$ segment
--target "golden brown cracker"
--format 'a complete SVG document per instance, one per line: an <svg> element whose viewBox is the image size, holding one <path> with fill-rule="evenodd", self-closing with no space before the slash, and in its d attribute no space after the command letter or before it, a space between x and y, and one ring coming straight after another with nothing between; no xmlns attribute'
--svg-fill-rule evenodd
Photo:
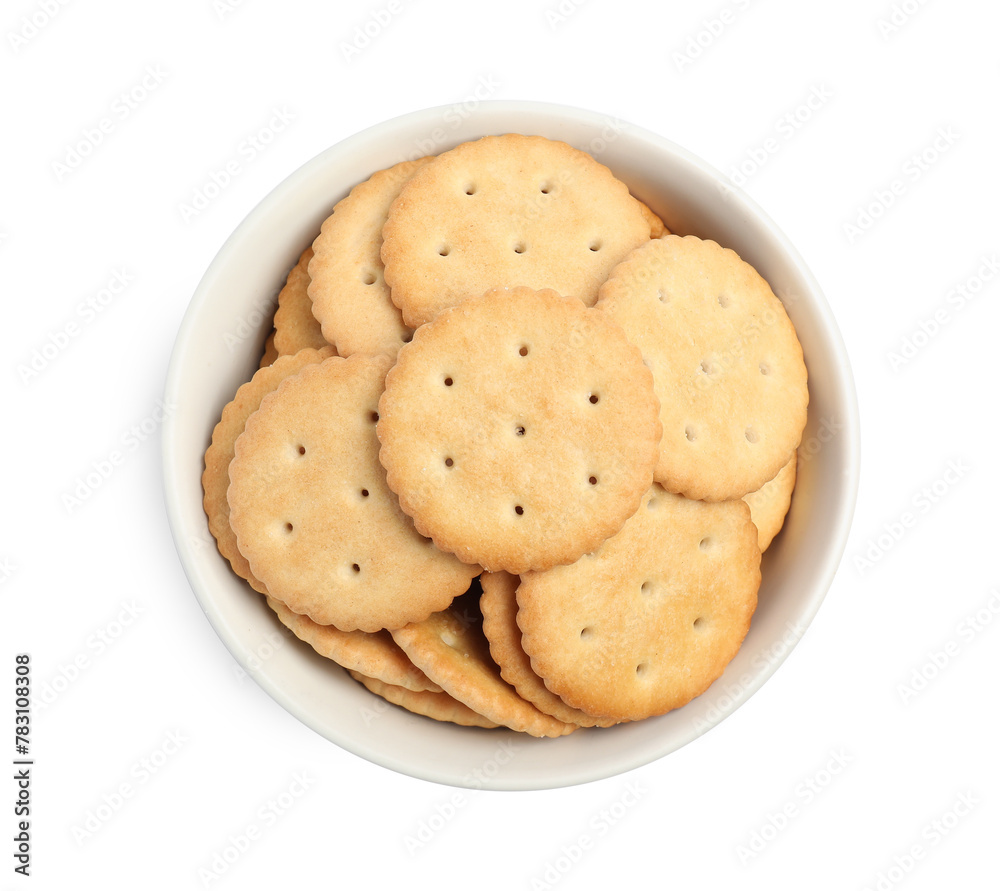
<svg viewBox="0 0 1000 891"><path fill-rule="evenodd" d="M259 369L272 364L278 357L278 352L274 342L275 333L272 327L271 332L265 340L264 350L259 363Z"/></svg>
<svg viewBox="0 0 1000 891"><path fill-rule="evenodd" d="M391 206L383 232L381 255L393 302L401 309L405 323L413 329L466 297L496 287L521 285L537 289L552 289L592 305L609 271L633 249L649 239L651 222L623 183L593 157L564 143L537 136L506 134L464 143L440 155L414 174Z"/></svg>
<svg viewBox="0 0 1000 891"><path fill-rule="evenodd" d="M356 187L334 207L313 244L315 255L309 265L309 292L313 313L321 324L324 337L336 346L340 355L394 353L411 338L413 332L404 324L401 312L391 300L389 288L384 279L384 268L381 260L382 232L390 206L410 177L431 159L425 158L398 164L389 169L380 171Z"/></svg>
<svg viewBox="0 0 1000 891"><path fill-rule="evenodd" d="M795 453L805 424L808 400L807 375L800 344L783 306L760 275L731 250L693 236L668 236L648 242L617 267L602 287L597 308L616 320L642 352L656 383L664 434L654 478L670 490L693 498L717 501L740 498L770 481Z"/></svg>
<svg viewBox="0 0 1000 891"><path fill-rule="evenodd" d="M641 210L649 225L650 229L650 238L654 239L663 237L666 234L670 234L666 228L661 218L644 203L640 201Z"/></svg>
<svg viewBox="0 0 1000 891"><path fill-rule="evenodd" d="M320 324L313 314L308 289L310 279L308 268L313 255L313 247L307 247L300 256L299 260L289 273L285 284L279 293L278 304L274 319L275 333L274 343L279 355L294 353L301 349L308 348L320 349L332 345L323 335Z"/></svg>
<svg viewBox="0 0 1000 891"><path fill-rule="evenodd" d="M454 723L459 725L493 729L499 726L444 692L414 691L387 683L352 670L348 672L354 680L366 687L369 691L391 703L416 714L444 722Z"/></svg>
<svg viewBox="0 0 1000 891"><path fill-rule="evenodd" d="M394 641L388 631L368 632L358 631L344 632L331 625L319 625L307 617L293 612L284 604L270 596L266 601L283 625L293 632L297 638L310 646L320 655L335 662L342 667L359 672L369 677L416 692L425 691L440 692L441 688L432 682L414 666Z"/></svg>
<svg viewBox="0 0 1000 891"><path fill-rule="evenodd" d="M335 357L302 370L264 398L236 442L229 487L230 520L242 552L271 595L320 624L332 624L345 631L400 627L446 607L480 571L442 552L418 534L386 484L384 472L378 461L377 408L390 358L354 356L347 359Z"/></svg>
<svg viewBox="0 0 1000 891"><path fill-rule="evenodd" d="M227 492L229 484L229 466L234 454L235 441L243 431L247 420L258 408L264 396L276 389L284 379L296 373L307 365L320 362L334 354L331 347L321 351L303 350L296 354L279 358L257 371L251 380L240 387L232 400L224 409L220 420L213 431L211 443L205 455L205 469L202 476L204 495L203 502L211 531L216 540L221 554L229 561L237 575L247 580L254 589L267 594L264 584L254 576L247 561L239 551L235 534L230 525Z"/></svg>
<svg viewBox="0 0 1000 891"><path fill-rule="evenodd" d="M482 633L482 621L474 591L471 596L462 598L447 609L432 615L424 621L411 624L392 632L394 639L417 666L446 692L478 713L499 724L538 737L556 737L566 735L576 728L539 711L535 706L521 698L514 689L501 678L499 669L490 657L488 644Z"/></svg>
<svg viewBox="0 0 1000 891"><path fill-rule="evenodd" d="M517 621L522 633L522 646L547 687L572 706L592 714L636 721L677 708L707 689L736 653L750 625L760 580L760 553L748 506L741 500L716 503L690 500L653 485L621 532L575 564L523 575L517 593Z"/></svg>
<svg viewBox="0 0 1000 891"><path fill-rule="evenodd" d="M516 621L517 608L516 593L520 577L503 572L494 573L484 572L480 579L482 590L480 605L483 617L483 632L489 644L491 658L498 665L502 679L515 688L519 696L535 705L539 710L564 722L585 727L598 726L610 726L618 722L614 719L598 718L571 707L547 688L541 678L532 670L529 658L521 645L521 632Z"/></svg>
<svg viewBox="0 0 1000 891"><path fill-rule="evenodd" d="M775 478L766 483L761 489L747 495L742 499L750 506L751 518L758 530L758 539L760 550L764 552L781 529L790 506L797 473L797 454L779 472Z"/></svg>
<svg viewBox="0 0 1000 891"><path fill-rule="evenodd" d="M464 561L514 573L572 562L621 528L651 482L660 431L651 375L636 349L607 315L550 291L499 288L450 309L416 331L413 341L401 348L379 404L380 460L387 470L387 481L420 532Z"/></svg>

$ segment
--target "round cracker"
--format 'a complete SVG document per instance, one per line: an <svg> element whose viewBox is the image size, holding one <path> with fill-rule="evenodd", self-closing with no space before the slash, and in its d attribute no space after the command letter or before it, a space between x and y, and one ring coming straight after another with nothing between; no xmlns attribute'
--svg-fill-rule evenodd
<svg viewBox="0 0 1000 891"><path fill-rule="evenodd" d="M235 441L243 431L247 420L258 408L264 396L276 389L283 380L295 374L307 365L320 362L332 356L333 349L329 347L320 351L308 349L289 356L279 357L256 372L251 380L240 386L233 399L223 410L221 418L214 429L211 443L205 455L205 469L202 476L204 495L203 503L208 519L210 531L215 538L220 552L230 563L234 571L258 592L268 593L264 583L254 576L246 559L239 551L236 536L230 524L230 510L227 498L229 483L229 467L233 457Z"/></svg>
<svg viewBox="0 0 1000 891"><path fill-rule="evenodd" d="M416 331L413 341L401 348L379 403L380 460L386 468L388 482L419 531L466 562L514 573L572 562L618 530L635 509L651 481L660 432L652 378L639 353L609 316L553 292L498 288L451 308Z"/></svg>
<svg viewBox="0 0 1000 891"><path fill-rule="evenodd" d="M271 332L265 340L263 353L259 362L259 368L263 368L272 364L278 357L278 352L274 342L275 332L272 327Z"/></svg>
<svg viewBox="0 0 1000 891"><path fill-rule="evenodd" d="M654 376L664 434L654 478L670 490L692 498L719 501L739 498L762 487L790 460L799 443L806 420L808 394L806 369L794 326L766 281L733 251L694 236L669 236L644 244L615 269L601 289L597 307L618 322L641 351Z"/></svg>
<svg viewBox="0 0 1000 891"><path fill-rule="evenodd" d="M653 485L621 532L575 564L523 576L516 594L523 647L546 686L572 706L592 714L633 721L676 709L704 691L721 673L740 647L755 609L760 578L760 553L748 506L741 500L717 503L690 500Z"/></svg>
<svg viewBox="0 0 1000 891"><path fill-rule="evenodd" d="M310 280L308 267L313 255L313 247L307 247L289 274L278 296L278 306L274 318L274 345L280 355L290 354L305 348L320 349L331 345L332 341L324 337L319 324L312 311L312 304L308 292Z"/></svg>
<svg viewBox="0 0 1000 891"><path fill-rule="evenodd" d="M444 692L414 691L387 683L352 670L348 674L374 694L413 713L440 721L495 730L500 725L485 718Z"/></svg>
<svg viewBox="0 0 1000 891"><path fill-rule="evenodd" d="M755 492L746 495L743 499L750 507L751 517L758 531L758 542L761 552L765 551L781 529L790 506L792 495L796 480L797 454L779 472L776 477Z"/></svg>
<svg viewBox="0 0 1000 891"><path fill-rule="evenodd" d="M240 550L271 595L320 624L332 624L345 631L401 627L446 607L454 597L465 591L478 570L442 552L418 534L389 489L377 457L378 443L375 433L378 404L390 358L353 356L347 359L336 357L306 368L265 397L236 442L229 487L230 519Z"/></svg>
<svg viewBox="0 0 1000 891"><path fill-rule="evenodd" d="M660 217L650 208L644 203L640 201L641 210L649 225L650 229L650 236L653 240L659 238L669 233Z"/></svg>
<svg viewBox="0 0 1000 891"><path fill-rule="evenodd" d="M392 632L393 638L414 664L447 693L479 714L503 726L538 737L559 737L572 732L576 727L545 714L519 696L514 688L502 679L499 669L490 657L488 644L482 632L482 618L474 592L472 597L465 597L427 619Z"/></svg>
<svg viewBox="0 0 1000 891"><path fill-rule="evenodd" d="M494 573L484 572L480 578L482 589L480 605L483 616L483 632L488 642L491 656L499 668L502 679L514 687L520 697L530 702L541 711L565 722L585 727L598 726L610 726L618 722L613 719L598 718L571 707L547 688L542 680L531 668L530 661L521 644L521 632L516 621L517 608L516 593L519 577L504 572Z"/></svg>
<svg viewBox="0 0 1000 891"><path fill-rule="evenodd" d="M318 654L347 669L357 671L369 677L416 692L424 691L441 692L441 688L429 680L407 657L394 641L387 630L372 633L360 631L344 632L331 625L319 625L307 617L293 612L284 604L272 597L267 597L267 602L278 618L295 636L312 647Z"/></svg>
<svg viewBox="0 0 1000 891"><path fill-rule="evenodd" d="M384 281L384 268L381 260L382 232L391 205L411 176L431 159L425 158L398 164L375 174L367 181L358 185L334 207L313 244L315 255L309 265L309 292L313 313L321 324L323 336L336 346L340 355L394 353L411 338L413 332L404 324L401 312L391 300L389 287Z"/></svg>
<svg viewBox="0 0 1000 891"><path fill-rule="evenodd" d="M393 302L401 309L405 323L413 329L470 295L513 284L559 291L593 305L600 286L612 268L633 249L649 239L651 223L625 185L591 156L564 143L537 136L507 134L465 143L442 154L415 173L392 204L383 232L382 259Z"/></svg>

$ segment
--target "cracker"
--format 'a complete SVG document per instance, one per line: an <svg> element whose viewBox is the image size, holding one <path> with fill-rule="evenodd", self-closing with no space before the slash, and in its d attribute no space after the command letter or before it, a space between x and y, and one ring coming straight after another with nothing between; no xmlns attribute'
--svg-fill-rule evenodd
<svg viewBox="0 0 1000 891"><path fill-rule="evenodd" d="M331 625L319 625L307 617L293 612L281 602L268 596L266 601L280 621L302 641L308 644L320 655L347 669L357 671L372 678L413 691L441 692L441 688L432 682L412 664L387 631L369 632L358 631L344 632Z"/></svg>
<svg viewBox="0 0 1000 891"><path fill-rule="evenodd" d="M264 350L259 363L259 369L272 364L278 357L278 352L274 342L275 334L273 327L271 332L265 340Z"/></svg>
<svg viewBox="0 0 1000 891"><path fill-rule="evenodd" d="M416 331L413 341L401 348L379 403L380 460L386 468L388 482L419 531L465 562L514 573L572 562L618 530L635 509L652 479L660 432L652 378L639 353L607 315L551 291L495 289L452 308Z"/></svg>
<svg viewBox="0 0 1000 891"><path fill-rule="evenodd" d="M593 305L599 288L612 268L633 249L649 239L651 225L640 204L603 164L569 145L540 137L509 134L468 142L442 154L415 173L392 204L383 233L382 259L393 302L401 309L405 323L414 329L466 297L497 286L522 285L537 289L552 289Z"/></svg>
<svg viewBox="0 0 1000 891"><path fill-rule="evenodd" d="M488 642L492 659L498 665L502 679L514 687L520 697L530 702L541 711L564 722L586 727L595 726L610 726L617 722L613 719L598 718L571 707L547 688L541 678L532 670L530 661L521 644L521 632L516 622L517 607L516 592L520 578L504 572L494 573L485 572L480 578L482 589L480 604L483 617L483 632Z"/></svg>
<svg viewBox="0 0 1000 891"><path fill-rule="evenodd" d="M352 670L350 676L374 694L413 713L440 721L495 730L499 725L478 714L446 693L440 692L422 691L418 692L384 682Z"/></svg>
<svg viewBox="0 0 1000 891"><path fill-rule="evenodd" d="M308 289L310 279L308 267L313 255L313 247L307 247L300 256L299 260L289 273L285 283L278 296L278 307L274 316L275 336L274 343L279 355L294 353L301 349L308 348L320 349L331 344L323 335L319 323L313 314Z"/></svg>
<svg viewBox="0 0 1000 891"><path fill-rule="evenodd" d="M690 500L653 485L626 526L598 550L574 564L523 576L516 595L523 647L546 686L572 706L592 714L633 721L676 709L704 691L721 673L737 651L750 626L760 580L760 553L748 506L741 500L717 503Z"/></svg>
<svg viewBox="0 0 1000 891"><path fill-rule="evenodd" d="M401 312L391 300L389 288L384 279L384 268L381 260L382 232L390 206L410 177L431 159L425 158L398 164L375 174L367 181L358 185L334 207L313 244L315 255L309 265L309 292L313 313L322 325L323 336L336 346L340 355L394 353L411 338L413 332L404 324Z"/></svg>
<svg viewBox="0 0 1000 891"><path fill-rule="evenodd" d="M572 732L576 727L545 714L519 696L514 688L502 679L499 669L490 657L488 644L482 632L482 619L474 592L469 592L474 596L461 598L445 610L434 614L427 619L392 632L394 638L414 664L446 692L478 713L499 724L538 737L558 737Z"/></svg>
<svg viewBox="0 0 1000 891"><path fill-rule="evenodd" d="M644 203L639 201L642 212L648 223L650 228L650 238L655 239L660 238L666 234L670 234L666 228L661 218Z"/></svg>
<svg viewBox="0 0 1000 891"><path fill-rule="evenodd" d="M236 537L231 527L227 491L229 484L229 466L234 454L235 441L243 431L247 420L258 408L264 396L276 389L285 378L295 374L307 365L320 362L334 354L331 347L321 351L305 350L294 355L277 358L256 372L250 381L240 386L233 399L224 409L220 420L213 431L211 443L205 455L205 469L202 476L204 495L203 503L208 519L210 531L215 538L220 552L230 563L234 571L257 591L267 593L265 585L254 576L247 561L238 549Z"/></svg>
<svg viewBox="0 0 1000 891"><path fill-rule="evenodd" d="M790 506L792 495L796 480L797 466L797 455L793 457L779 472L776 477L765 484L761 489L747 495L742 499L750 506L751 518L758 531L758 541L760 549L763 553L781 529Z"/></svg>
<svg viewBox="0 0 1000 891"><path fill-rule="evenodd" d="M641 351L654 376L664 434L654 478L670 490L697 499L717 501L739 498L762 487L790 460L799 443L806 420L808 398L807 375L799 339L781 303L758 273L733 251L694 237L667 236L647 243L616 268L601 289L597 307L617 321Z"/></svg>
<svg viewBox="0 0 1000 891"><path fill-rule="evenodd" d="M264 398L235 445L235 456L230 466L230 519L240 550L269 592L295 612L346 631L400 627L446 607L454 597L465 591L478 570L440 551L417 533L386 484L384 472L378 462L375 423L389 357L334 357L304 369Z"/></svg>

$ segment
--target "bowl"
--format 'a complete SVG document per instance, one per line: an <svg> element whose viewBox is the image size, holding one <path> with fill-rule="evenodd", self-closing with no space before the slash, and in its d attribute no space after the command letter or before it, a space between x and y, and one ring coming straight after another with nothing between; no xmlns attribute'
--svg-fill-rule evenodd
<svg viewBox="0 0 1000 891"><path fill-rule="evenodd" d="M659 135L598 112L534 102L490 101L472 106L429 108L378 124L331 147L290 175L256 206L220 249L196 289L179 330L168 371L165 400L176 407L162 427L166 509L179 558L205 615L241 667L284 708L322 736L353 754L407 775L459 787L513 790L563 787L616 775L666 756L718 724L750 698L795 647L822 603L840 563L854 510L859 474L859 424L852 374L839 331L820 287L788 239L757 205L702 160ZM375 698L339 668L288 636L261 597L236 577L215 548L202 507L202 458L222 409L257 367L281 283L336 202L372 173L406 159L440 153L466 140L508 132L538 134L585 149L610 168L677 233L710 238L732 249L757 268L783 302L801 340L810 380L809 418L800 449L799 477L786 526L764 556L759 604L744 645L723 674L701 697L663 716L601 730L583 730L559 739L536 739L509 731L466 728L418 717Z"/></svg>

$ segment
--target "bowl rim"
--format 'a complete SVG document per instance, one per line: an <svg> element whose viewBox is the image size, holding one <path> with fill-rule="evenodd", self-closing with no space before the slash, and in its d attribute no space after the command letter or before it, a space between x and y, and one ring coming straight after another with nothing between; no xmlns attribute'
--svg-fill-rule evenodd
<svg viewBox="0 0 1000 891"><path fill-rule="evenodd" d="M616 776L649 763L679 749L731 714L768 680L794 648L824 601L843 559L855 509L860 478L860 425L856 388L846 346L827 299L808 266L782 230L760 206L714 167L679 145L647 129L607 114L571 106L530 100L482 100L474 112L473 121L525 116L563 121L591 128L607 127L607 121L619 122L632 138L640 140L653 150L667 153L725 191L735 214L757 220L806 285L806 299L833 359L837 377L832 389L839 395L838 411L842 413L842 495L833 527L836 531L811 576L815 582L797 617L802 630L793 642L740 690L738 701L717 720L671 735L671 743L652 753L645 747L600 766L566 763L556 776L538 779L505 772L485 783L459 775L447 762L416 764L402 756L383 751L377 753L349 734L333 734L319 723L314 712L289 697L279 678L266 670L252 670L238 632L208 594L201 566L201 547L194 543L184 524L182 454L177 413L169 412L161 430L164 500L172 537L191 590L213 628L235 659L274 700L303 723L338 746L369 761L405 775L457 787L519 790L557 788ZM245 234L255 228L262 217L275 214L286 200L338 158L348 156L366 145L426 121L440 120L453 106L431 106L384 120L337 142L310 159L272 188L247 214L221 246L196 286L177 332L166 375L164 398L167 405L182 404L181 382L193 332ZM439 147L441 151L470 137L459 132L455 139ZM501 131L484 125L477 129L481 136Z"/></svg>

